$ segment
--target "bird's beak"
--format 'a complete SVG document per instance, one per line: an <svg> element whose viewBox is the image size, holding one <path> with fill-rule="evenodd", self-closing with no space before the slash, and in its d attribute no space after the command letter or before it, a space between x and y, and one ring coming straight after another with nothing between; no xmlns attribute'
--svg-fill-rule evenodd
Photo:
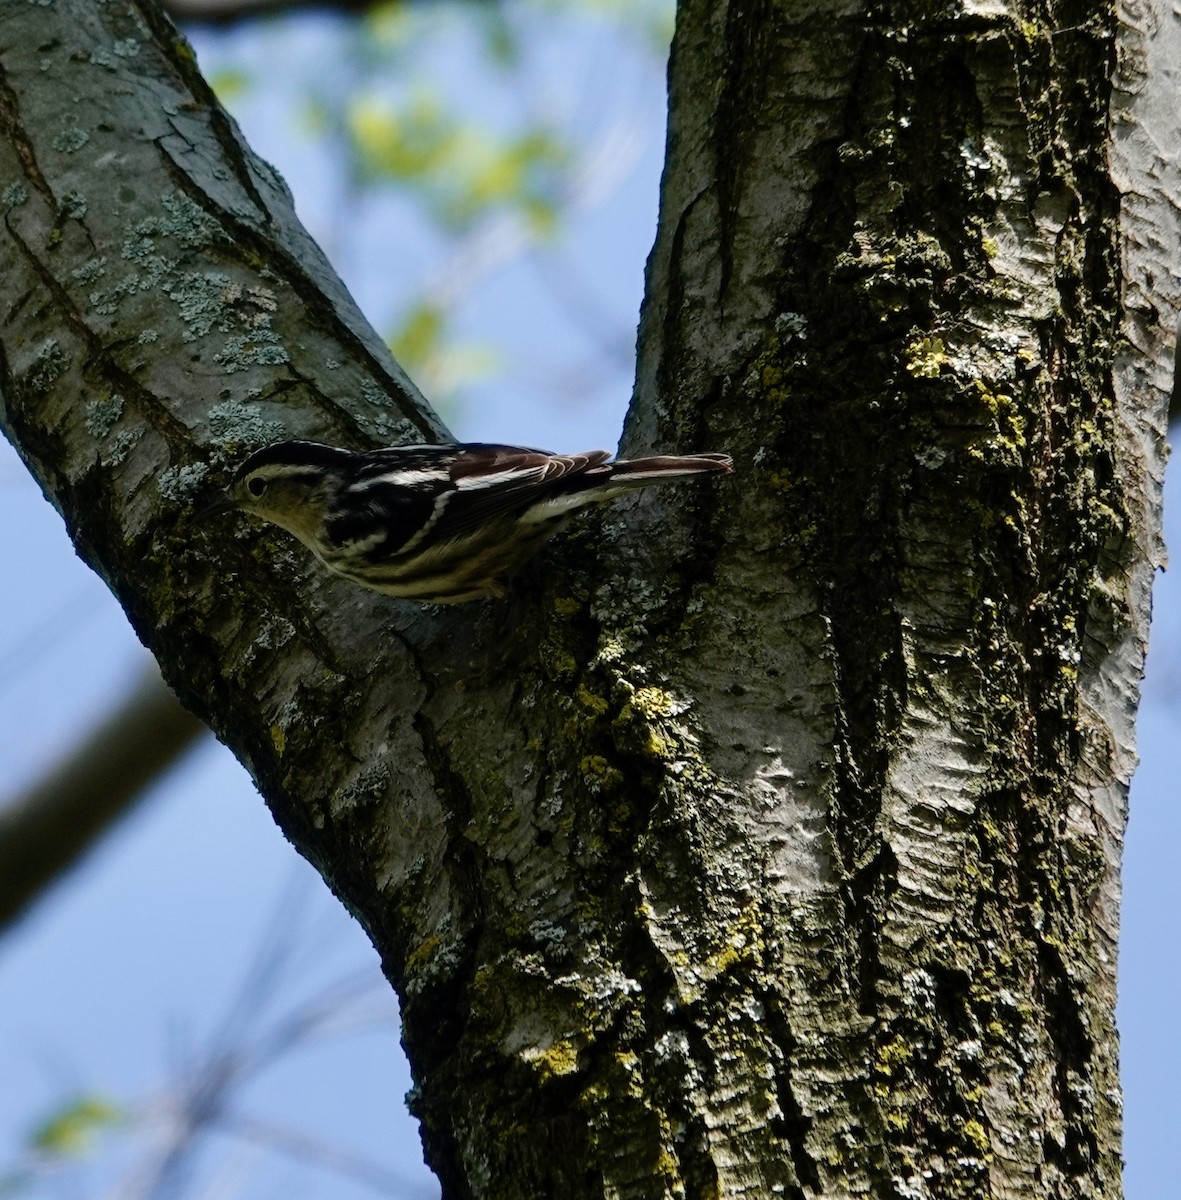
<svg viewBox="0 0 1181 1200"><path fill-rule="evenodd" d="M200 521L212 516L235 509L239 507L239 501L231 496L225 495L215 500L195 513L194 519Z"/></svg>

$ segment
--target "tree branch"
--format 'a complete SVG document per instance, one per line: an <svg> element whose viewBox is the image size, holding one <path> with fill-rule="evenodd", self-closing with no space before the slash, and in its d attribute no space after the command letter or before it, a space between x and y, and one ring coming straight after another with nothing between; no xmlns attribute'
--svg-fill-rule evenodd
<svg viewBox="0 0 1181 1200"><path fill-rule="evenodd" d="M0 931L7 928L143 796L146 788L179 758L205 729L201 722L181 708L153 665L146 671L130 696L38 784L0 809Z"/></svg>
<svg viewBox="0 0 1181 1200"><path fill-rule="evenodd" d="M364 924L399 991L427 1157L450 1196L849 1195L1115 1195L1120 1119L1112 1012L1119 848L1158 534L1167 358L1177 314L1175 240L1150 271L1136 247L1167 242L1123 197L1150 193L1168 133L1136 104L1133 67L1150 34L1120 26L1131 61L1090 8L1055 7L1056 26L995 4L934 11L852 3L681 4L670 79L669 148L625 446L733 450L739 471L711 494L645 497L557 545L502 604L442 613L374 598L327 579L276 534L193 521L200 493L257 443L300 434L349 445L441 435L440 425L390 361L301 230L273 173L251 156L194 71L186 47L150 7L5 4L0 106L3 223L2 423L183 697L245 761L280 825ZM1110 137L1113 106L1150 131L1134 155Z"/></svg>
<svg viewBox="0 0 1181 1200"><path fill-rule="evenodd" d="M168 0L164 7L175 20L192 24L226 25L257 18L308 10L352 14L368 12L379 4L380 0ZM488 4L491 0L468 0L469 3ZM433 0L416 0L417 3L431 3Z"/></svg>

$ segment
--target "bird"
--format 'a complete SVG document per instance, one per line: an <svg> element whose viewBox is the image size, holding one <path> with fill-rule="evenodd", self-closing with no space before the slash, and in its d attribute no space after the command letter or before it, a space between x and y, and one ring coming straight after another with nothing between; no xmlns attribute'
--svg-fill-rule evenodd
<svg viewBox="0 0 1181 1200"><path fill-rule="evenodd" d="M646 485L731 473L732 457L718 453L667 455L613 461L606 450L564 455L520 446L479 443L423 444L354 451L309 441L293 440L271 444L250 454L236 469L226 493L201 514L235 509L282 527L305 544L328 570L383 594L427 603L454 604L505 596L507 578L581 509Z"/></svg>

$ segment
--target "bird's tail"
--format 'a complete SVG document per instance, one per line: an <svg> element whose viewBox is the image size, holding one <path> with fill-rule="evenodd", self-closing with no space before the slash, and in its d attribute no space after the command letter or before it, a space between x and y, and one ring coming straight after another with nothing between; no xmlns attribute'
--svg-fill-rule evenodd
<svg viewBox="0 0 1181 1200"><path fill-rule="evenodd" d="M638 486L664 481L672 481L714 472L730 473L733 465L732 459L729 455L717 453L703 453L683 456L663 455L630 460L619 460L609 464L603 469L610 470L612 484L625 487Z"/></svg>

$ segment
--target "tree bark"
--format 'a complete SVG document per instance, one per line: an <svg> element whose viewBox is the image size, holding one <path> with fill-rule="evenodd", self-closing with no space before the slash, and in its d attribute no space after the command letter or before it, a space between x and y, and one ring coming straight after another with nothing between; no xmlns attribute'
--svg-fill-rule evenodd
<svg viewBox="0 0 1181 1200"><path fill-rule="evenodd" d="M187 46L152 8L4 3L0 50L4 188L2 424L178 691L249 767L280 826L366 927L400 996L426 1153L448 1196L1116 1197L1119 1193L1119 1099L1113 1014L1119 854L1158 533L1163 440L1176 320L1175 140L1155 90L1166 38L1150 7L1120 13L1071 2L1029 11L1004 4L682 3L671 68L668 157L624 449L731 450L739 468L720 488L650 494L563 539L518 582L510 602L441 612L373 597L325 577L277 533L192 519L201 493L256 444L299 434L350 445L442 435L298 226L275 174L251 156L196 74Z"/></svg>

